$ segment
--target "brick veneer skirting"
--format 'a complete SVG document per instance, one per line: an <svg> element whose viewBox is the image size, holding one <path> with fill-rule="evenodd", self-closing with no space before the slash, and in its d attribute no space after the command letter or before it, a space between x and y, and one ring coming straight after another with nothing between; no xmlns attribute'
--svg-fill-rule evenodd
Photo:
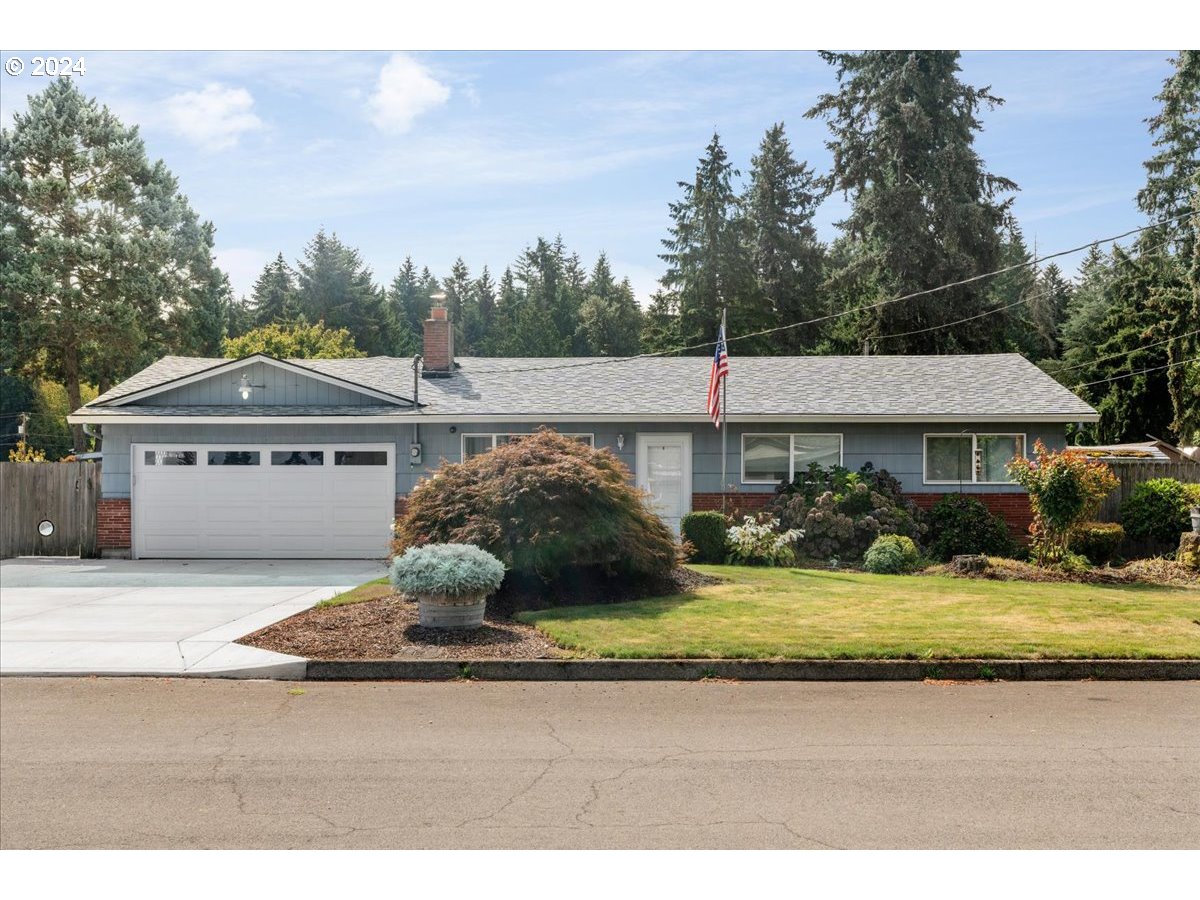
<svg viewBox="0 0 1200 900"><path fill-rule="evenodd" d="M1004 519L1014 537L1028 539L1028 527L1032 524L1033 518L1028 495L1024 493L1005 492L1007 493L973 493L967 494L981 501L991 513ZM905 496L912 498L921 509L929 510L938 499L946 495L942 493L910 493Z"/></svg>
<svg viewBox="0 0 1200 900"><path fill-rule="evenodd" d="M129 499L110 498L97 500L97 545L100 550L125 549L131 548L131 508Z"/></svg>
<svg viewBox="0 0 1200 900"><path fill-rule="evenodd" d="M774 498L774 492L753 493L729 492L726 496L726 507L728 511L743 510L753 511L761 509ZM693 511L721 510L723 495L718 492L713 493L692 493L692 507Z"/></svg>

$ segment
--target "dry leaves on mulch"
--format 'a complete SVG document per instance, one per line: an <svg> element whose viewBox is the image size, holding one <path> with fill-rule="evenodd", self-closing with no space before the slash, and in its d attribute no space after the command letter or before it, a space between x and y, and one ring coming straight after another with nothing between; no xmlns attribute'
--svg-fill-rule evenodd
<svg viewBox="0 0 1200 900"><path fill-rule="evenodd" d="M561 652L548 638L531 626L499 616L488 615L482 628L462 631L424 628L418 625L417 602L393 595L381 599L305 611L240 639L239 643L287 654L316 659L528 659L560 656Z"/></svg>

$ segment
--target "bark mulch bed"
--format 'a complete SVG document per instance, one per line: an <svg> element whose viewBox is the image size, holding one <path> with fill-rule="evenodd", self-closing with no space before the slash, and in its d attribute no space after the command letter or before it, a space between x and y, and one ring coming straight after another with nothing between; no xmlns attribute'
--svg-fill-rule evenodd
<svg viewBox="0 0 1200 900"><path fill-rule="evenodd" d="M418 609L415 601L393 594L384 598L331 607L311 609L241 638L238 643L312 659L521 659L556 657L562 655L553 642L535 628L489 612L482 628L462 631L424 628L418 625Z"/></svg>
<svg viewBox="0 0 1200 900"><path fill-rule="evenodd" d="M313 608L241 638L238 643L311 659L527 659L572 657L534 627L510 619L512 611L565 603L598 603L682 593L720 580L680 567L663 583L638 591L627 585L590 583L587 590L568 598L531 593L510 587L488 601L484 627L464 631L422 628L418 623L418 603L394 593L375 599L335 606Z"/></svg>

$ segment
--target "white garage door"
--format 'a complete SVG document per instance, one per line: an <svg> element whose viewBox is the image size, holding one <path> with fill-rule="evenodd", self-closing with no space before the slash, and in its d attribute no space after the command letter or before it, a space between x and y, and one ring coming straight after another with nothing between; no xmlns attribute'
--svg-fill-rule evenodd
<svg viewBox="0 0 1200 900"><path fill-rule="evenodd" d="M390 444L134 444L131 449L133 553L135 557L260 558L381 558L387 554L395 497L394 445Z"/></svg>

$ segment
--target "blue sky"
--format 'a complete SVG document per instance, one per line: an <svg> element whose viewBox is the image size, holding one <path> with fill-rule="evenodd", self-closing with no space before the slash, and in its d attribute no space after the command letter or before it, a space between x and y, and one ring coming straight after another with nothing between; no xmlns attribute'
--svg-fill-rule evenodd
<svg viewBox="0 0 1200 900"><path fill-rule="evenodd" d="M381 283L391 279L405 255L443 275L460 254L475 272L486 262L496 275L539 235L560 234L589 266L602 248L645 301L663 268L657 256L668 225L668 203L680 195L676 182L688 179L715 127L743 172L767 126L784 120L796 154L822 172L829 164L825 124L802 118L816 97L835 86L832 70L813 52L660 53L536 52L439 53L207 52L55 52L86 58L87 70L78 85L140 128L151 156L164 158L200 215L215 222L218 259L240 295L278 250L292 261L322 225L359 249ZM990 169L1020 184L1014 208L1029 240L1045 253L1125 230L1144 222L1133 201L1151 148L1143 120L1155 110L1153 99L1170 70L1168 52L988 52L964 53L962 78L1004 97L1005 105L985 114L978 147ZM0 112L6 127L28 93L45 85L26 70L21 76L0 75ZM821 235L831 240L843 203L832 197L817 215Z"/></svg>

